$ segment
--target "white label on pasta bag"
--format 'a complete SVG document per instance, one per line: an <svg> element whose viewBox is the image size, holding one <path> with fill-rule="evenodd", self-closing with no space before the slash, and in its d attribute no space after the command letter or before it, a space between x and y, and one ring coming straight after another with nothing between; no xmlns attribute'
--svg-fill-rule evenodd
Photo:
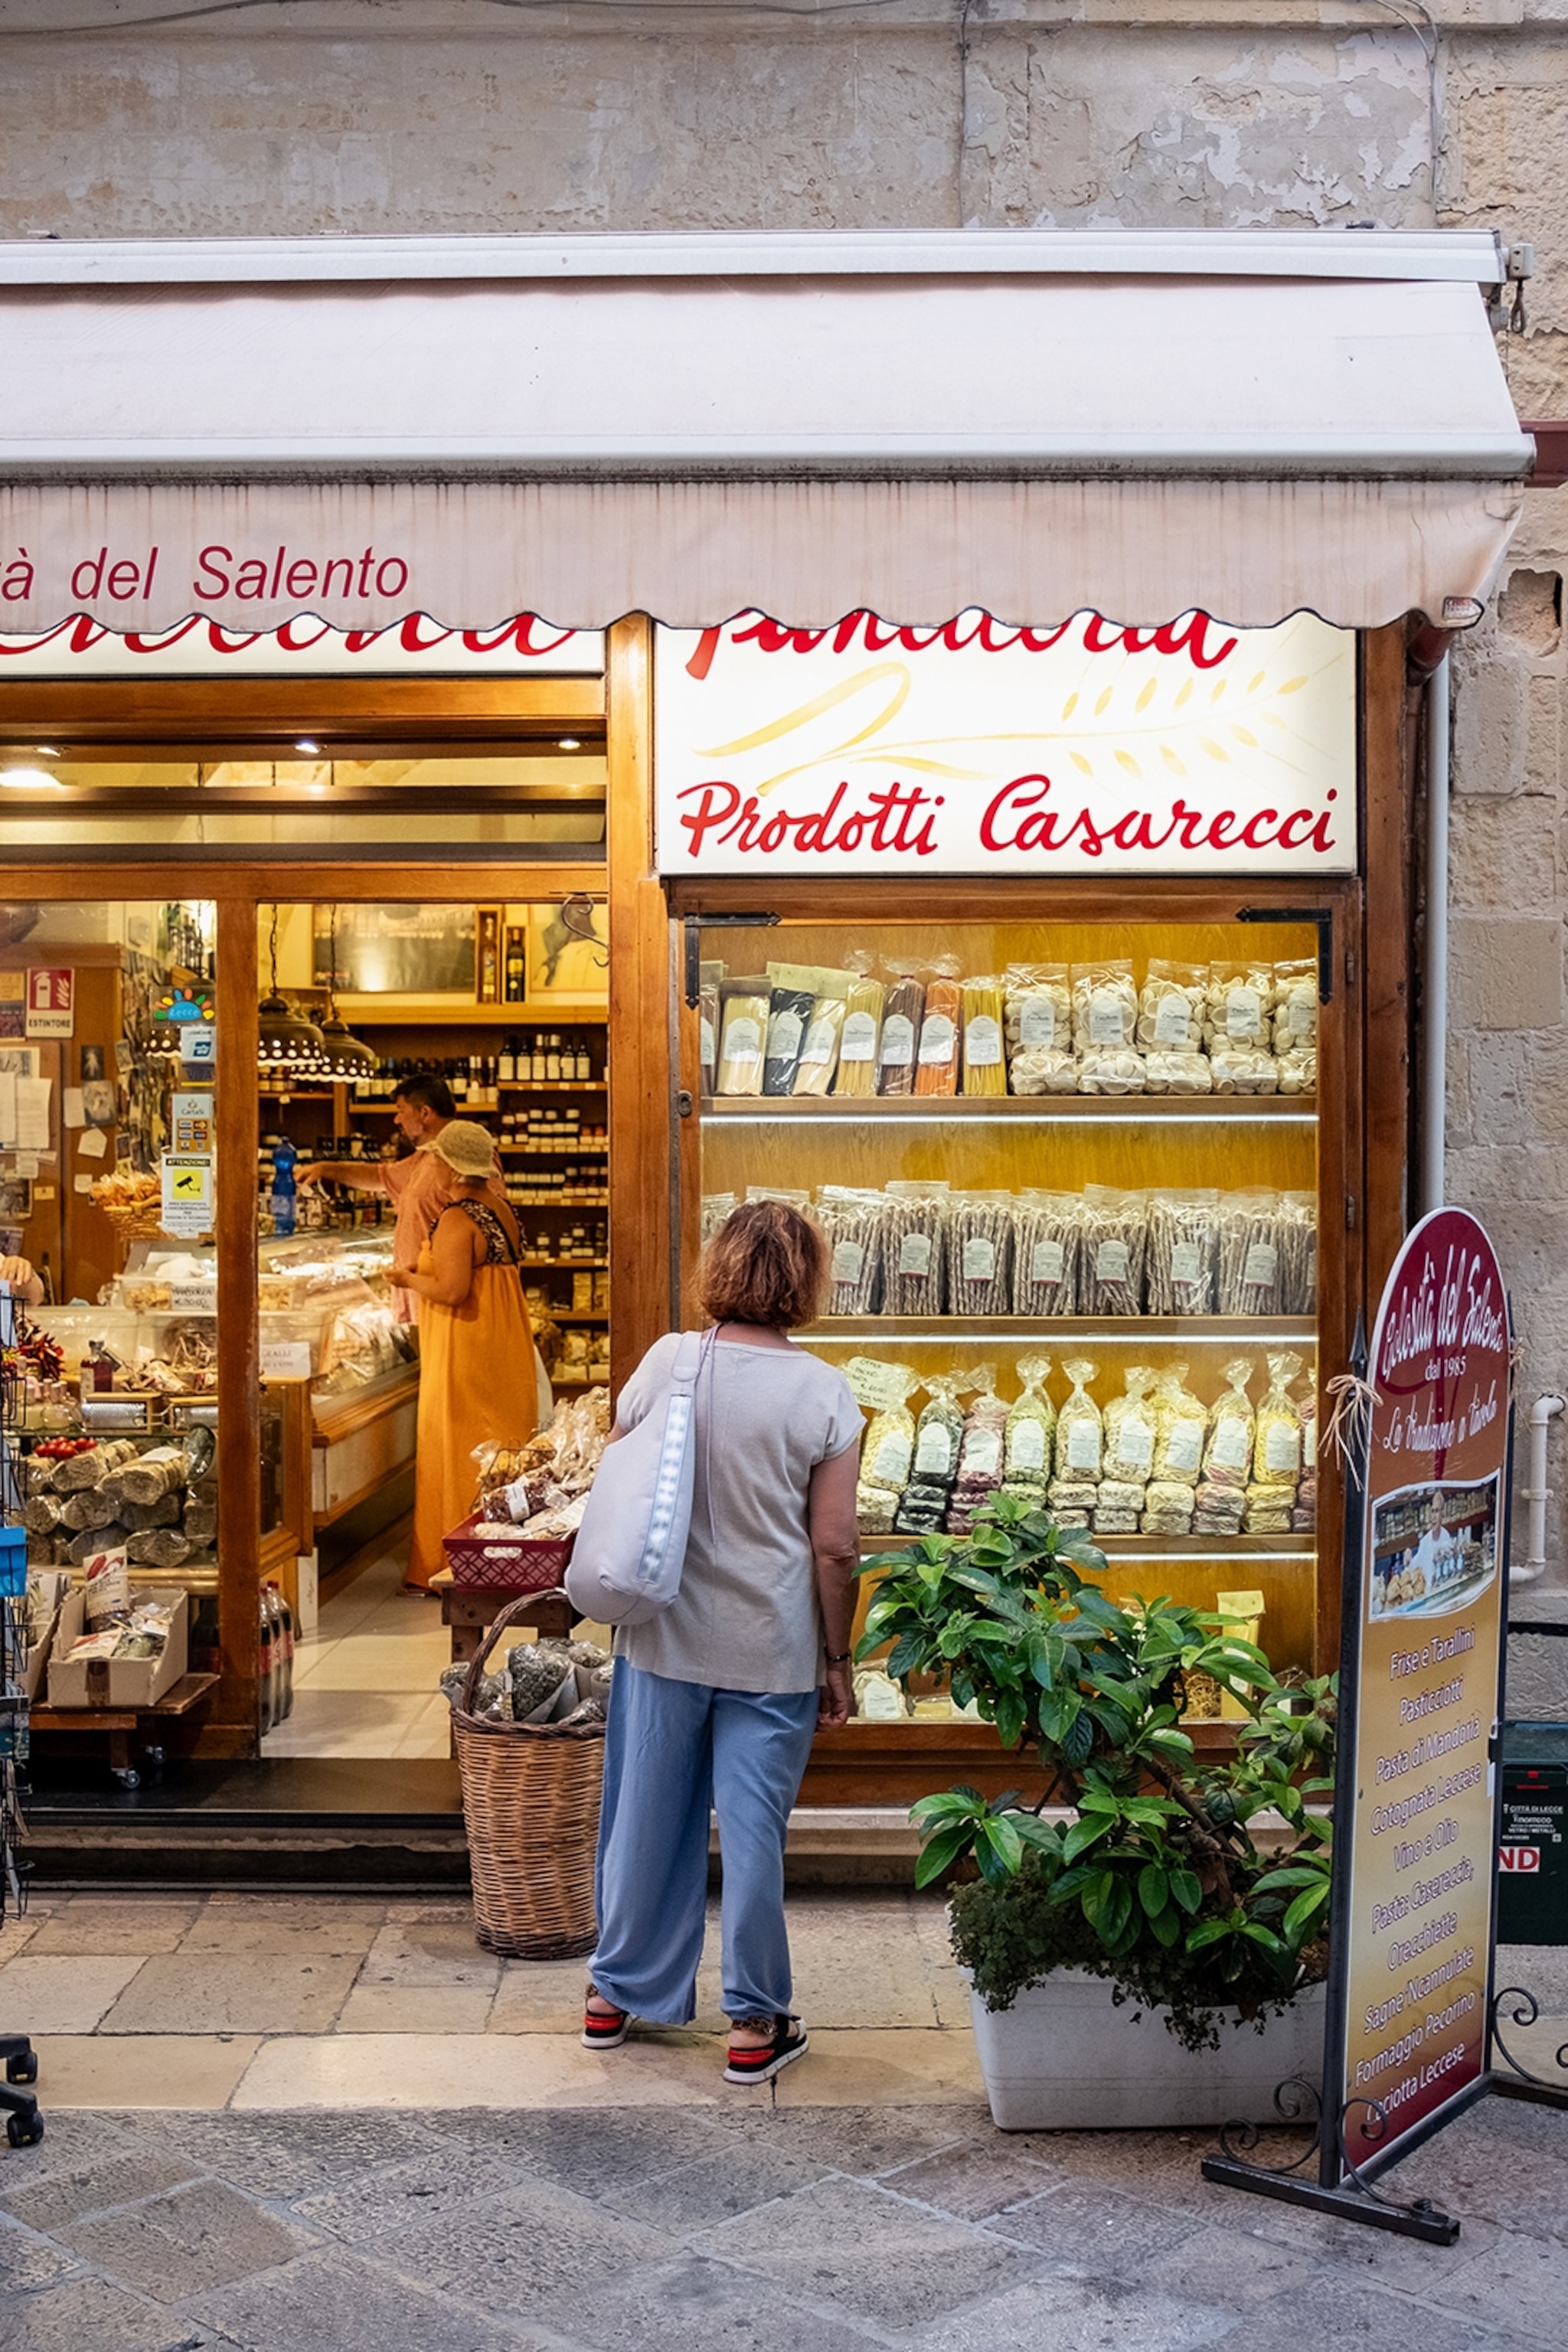
<svg viewBox="0 0 1568 2352"><path fill-rule="evenodd" d="M1166 1461L1173 1472L1196 1475L1200 1465L1205 1427L1204 1422L1194 1417L1173 1423L1167 1433L1164 1449Z"/></svg>
<svg viewBox="0 0 1568 2352"><path fill-rule="evenodd" d="M1037 1420L1026 1419L1015 1425L1009 1439L1008 1468L1011 1473L1045 1467L1047 1432L1045 1424Z"/></svg>
<svg viewBox="0 0 1568 2352"><path fill-rule="evenodd" d="M807 1034L801 1056L802 1065L815 1066L825 1065L833 1057L836 1024L833 1017L829 1015L815 1019Z"/></svg>
<svg viewBox="0 0 1568 2352"><path fill-rule="evenodd" d="M883 1025L879 1058L880 1066L907 1066L914 1058L914 1024L908 1015L889 1014Z"/></svg>
<svg viewBox="0 0 1568 2352"><path fill-rule="evenodd" d="M1095 1278L1101 1283L1122 1282L1129 1277L1131 1262L1129 1244L1116 1240L1105 1240L1097 1244L1095 1259Z"/></svg>
<svg viewBox="0 0 1568 2352"><path fill-rule="evenodd" d="M723 1053L726 1060L742 1062L757 1059L762 1051L762 1034L757 1022L748 1016L739 1016L731 1021L723 1035Z"/></svg>
<svg viewBox="0 0 1568 2352"><path fill-rule="evenodd" d="M840 1049L840 1061L847 1063L868 1063L873 1059L877 1040L877 1023L874 1015L867 1011L848 1013L844 1023Z"/></svg>
<svg viewBox="0 0 1568 2352"><path fill-rule="evenodd" d="M831 1263L831 1278L835 1285L854 1285L859 1282L864 1266L866 1252L863 1244L850 1240L840 1240L834 1246Z"/></svg>
<svg viewBox="0 0 1568 2352"><path fill-rule="evenodd" d="M1239 1416L1229 1416L1217 1423L1211 1449L1211 1460L1217 1466L1236 1470L1247 1467L1251 1450L1251 1431L1248 1422Z"/></svg>
<svg viewBox="0 0 1568 2352"><path fill-rule="evenodd" d="M951 1475L953 1458L953 1439L952 1431L942 1423L933 1422L920 1434L915 1454L914 1466L916 1473L945 1478Z"/></svg>
<svg viewBox="0 0 1568 2352"><path fill-rule="evenodd" d="M1067 1461L1068 1469L1079 1471L1099 1471L1101 1452L1101 1432L1099 1423L1083 1415L1068 1423Z"/></svg>
<svg viewBox="0 0 1568 2352"><path fill-rule="evenodd" d="M1261 1001L1258 992L1249 987L1237 986L1227 990L1226 1000L1226 1026L1228 1038L1238 1041L1251 1041L1258 1036L1261 1021Z"/></svg>
<svg viewBox="0 0 1568 2352"><path fill-rule="evenodd" d="M1178 1289L1194 1289L1200 1286L1202 1279L1202 1257L1199 1244L1189 1241L1173 1244L1171 1258L1172 1285Z"/></svg>
<svg viewBox="0 0 1568 2352"><path fill-rule="evenodd" d="M1019 1011L1019 1041L1022 1045L1048 1048L1055 1046L1057 1035L1057 1008L1053 998L1037 995L1023 999Z"/></svg>
<svg viewBox="0 0 1568 2352"><path fill-rule="evenodd" d="M1300 1442L1299 1426L1279 1420L1270 1420L1264 1432L1264 1467L1270 1475L1294 1475L1299 1468Z"/></svg>
<svg viewBox="0 0 1568 2352"><path fill-rule="evenodd" d="M901 1490L908 1481L911 1461L912 1441L910 1432L895 1429L886 1432L878 1446L867 1474L869 1483Z"/></svg>
<svg viewBox="0 0 1568 2352"><path fill-rule="evenodd" d="M1117 1440L1117 1455L1122 1463L1135 1468L1147 1470L1152 1461L1154 1433L1152 1427L1143 1420L1129 1416L1123 1421Z"/></svg>
<svg viewBox="0 0 1568 2352"><path fill-rule="evenodd" d="M1157 1006L1154 1026L1154 1042L1159 1046L1180 1046L1187 1042L1191 1034L1192 1001L1183 991L1173 990L1161 998Z"/></svg>
<svg viewBox="0 0 1568 2352"><path fill-rule="evenodd" d="M1088 1010L1088 1030L1089 1044L1097 1045L1122 1045L1126 1041L1126 1003L1122 996L1113 991L1097 990L1090 992Z"/></svg>
<svg viewBox="0 0 1568 2352"><path fill-rule="evenodd" d="M1037 1284L1059 1285L1063 1278L1065 1270L1065 1245L1060 1240L1038 1240L1033 1245L1030 1263L1030 1279Z"/></svg>
<svg viewBox="0 0 1568 2352"><path fill-rule="evenodd" d="M704 1066L711 1066L715 1057L715 1036L714 1024L709 1017L702 1017L700 1024L700 1059Z"/></svg>
<svg viewBox="0 0 1568 2352"><path fill-rule="evenodd" d="M897 1271L900 1276L924 1277L930 1276L933 1245L931 1236L920 1233L908 1233L901 1238L899 1250Z"/></svg>
<svg viewBox="0 0 1568 2352"><path fill-rule="evenodd" d="M1302 992L1293 992L1289 999L1286 1009L1288 1033L1292 1038L1310 1040L1316 1033L1316 999Z"/></svg>
<svg viewBox="0 0 1568 2352"><path fill-rule="evenodd" d="M966 1025L964 1046L966 1063L973 1067L993 1066L1000 1063L1003 1057L1001 1027L993 1016L984 1014L973 1017Z"/></svg>
<svg viewBox="0 0 1568 2352"><path fill-rule="evenodd" d="M962 1278L967 1281L991 1281L994 1279L996 1268L996 1244L991 1238L975 1236L966 1239L963 1244L961 1255Z"/></svg>
<svg viewBox="0 0 1568 2352"><path fill-rule="evenodd" d="M1255 1243L1247 1248L1245 1258L1243 1277L1245 1285L1251 1287L1271 1288L1277 1281L1279 1269L1279 1253L1275 1245Z"/></svg>
<svg viewBox="0 0 1568 2352"><path fill-rule="evenodd" d="M919 1058L921 1065L939 1065L952 1060L955 1048L955 1024L950 1017L940 1013L926 1016L921 1028Z"/></svg>
<svg viewBox="0 0 1568 2352"><path fill-rule="evenodd" d="M780 1060L793 1058L798 1051L804 1029L803 1018L797 1011L784 1010L772 1016L768 1034L768 1055L770 1059Z"/></svg>
<svg viewBox="0 0 1568 2352"><path fill-rule="evenodd" d="M969 1431L964 1440L961 1462L961 1475L984 1477L1000 1470L1002 1453L1002 1432L992 1427Z"/></svg>

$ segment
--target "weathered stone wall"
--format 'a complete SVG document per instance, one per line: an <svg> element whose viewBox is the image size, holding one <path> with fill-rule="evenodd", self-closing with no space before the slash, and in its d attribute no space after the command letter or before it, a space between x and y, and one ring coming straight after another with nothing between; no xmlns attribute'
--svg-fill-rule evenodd
<svg viewBox="0 0 1568 2352"><path fill-rule="evenodd" d="M148 236L1065 224L1250 226L1487 224L1537 246L1528 332L1503 344L1521 415L1568 416L1568 0L1436 0L1430 39L1390 0L896 0L851 11L750 12L741 7L509 11L484 0L308 0L134 33L69 34L60 21L115 25L180 5L176 0L0 0L0 235ZM1568 491L1532 494L1502 594L1456 660L1451 1192L1490 1221L1514 1277L1527 1396L1568 1382L1568 1045L1563 963L1568 863L1563 752L1568 679L1560 608L1568 555ZM1554 1516L1548 1549L1560 1561L1568 1530Z"/></svg>

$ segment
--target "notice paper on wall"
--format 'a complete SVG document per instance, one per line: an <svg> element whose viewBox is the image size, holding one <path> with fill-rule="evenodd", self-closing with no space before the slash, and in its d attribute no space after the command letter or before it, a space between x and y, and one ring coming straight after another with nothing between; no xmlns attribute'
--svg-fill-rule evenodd
<svg viewBox="0 0 1568 2352"><path fill-rule="evenodd" d="M16 1076L13 1071L0 1071L0 1149L14 1148L16 1144Z"/></svg>
<svg viewBox="0 0 1568 2352"><path fill-rule="evenodd" d="M62 1090L62 1118L66 1129L81 1129L87 1121L81 1087L67 1086Z"/></svg>
<svg viewBox="0 0 1568 2352"><path fill-rule="evenodd" d="M81 1134L78 1148L79 1158L100 1159L106 1156L108 1146L108 1137L102 1129L95 1128L87 1129Z"/></svg>
<svg viewBox="0 0 1568 2352"><path fill-rule="evenodd" d="M49 1120L52 1081L45 1078L17 1077L16 1081L16 1129L14 1139L16 1148L38 1150L49 1150L51 1142Z"/></svg>

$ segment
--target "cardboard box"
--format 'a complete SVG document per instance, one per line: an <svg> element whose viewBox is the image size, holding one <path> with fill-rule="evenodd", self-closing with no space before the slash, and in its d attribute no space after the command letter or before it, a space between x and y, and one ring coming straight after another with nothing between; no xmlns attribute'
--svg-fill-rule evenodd
<svg viewBox="0 0 1568 2352"><path fill-rule="evenodd" d="M187 1673L190 1598L184 1591L132 1587L132 1599L158 1598L176 1604L169 1636L161 1657L147 1659L68 1661L67 1654L86 1625L83 1590L75 1588L62 1609L47 1671L48 1705L60 1709L89 1708L143 1709L153 1706Z"/></svg>
<svg viewBox="0 0 1568 2352"><path fill-rule="evenodd" d="M58 1626L65 1601L69 1599L71 1589L68 1584L66 1593L53 1612L41 1639L23 1654L21 1664L21 1684L29 1699L37 1700L42 1687L46 1667L53 1648L54 1638Z"/></svg>

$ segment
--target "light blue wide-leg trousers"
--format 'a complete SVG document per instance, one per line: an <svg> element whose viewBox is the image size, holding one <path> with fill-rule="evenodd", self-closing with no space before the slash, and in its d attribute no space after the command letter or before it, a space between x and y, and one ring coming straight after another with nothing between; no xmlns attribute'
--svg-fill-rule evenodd
<svg viewBox="0 0 1568 2352"><path fill-rule="evenodd" d="M752 1694L683 1682L641 1671L619 1658L615 1666L608 1717L596 1878L599 1942L588 1966L593 1981L605 2000L649 2022L679 2026L696 2014L696 1977L703 1942L710 1809L717 1813L722 1861L722 2008L731 2018L788 2012L793 1985L784 1908L784 1852L788 1818L807 1761L818 1709L818 1693Z"/></svg>

